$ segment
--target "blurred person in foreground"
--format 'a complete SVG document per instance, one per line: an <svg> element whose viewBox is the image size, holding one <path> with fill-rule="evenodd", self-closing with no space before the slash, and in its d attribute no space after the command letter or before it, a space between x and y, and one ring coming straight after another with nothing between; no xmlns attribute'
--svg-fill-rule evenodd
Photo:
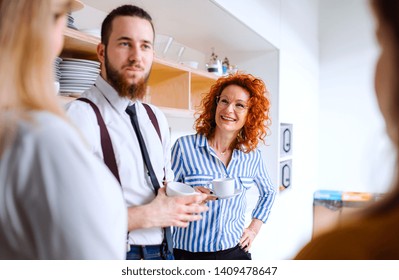
<svg viewBox="0 0 399 280"><path fill-rule="evenodd" d="M127 228L127 214L120 188L116 180L101 162L92 155L75 128L71 126L57 100L54 83L53 64L63 45L63 32L66 25L67 12L71 9L72 0L0 0L0 44L1 48L0 67L0 259L123 259L125 254L125 236Z"/></svg>
<svg viewBox="0 0 399 280"><path fill-rule="evenodd" d="M341 226L312 240L297 254L296 259L305 259L314 260L318 259L329 260L373 260L394 259L399 260L399 241L398 237L399 227L399 166L396 162L396 176L389 194L379 202L355 216L347 219ZM385 0L371 0L370 3L376 19L376 35L381 49L375 72L375 87L377 100L386 124L387 133L396 147L396 154L398 154L399 146L399 81L398 77L399 73L399 1Z"/></svg>
<svg viewBox="0 0 399 280"><path fill-rule="evenodd" d="M209 211L203 214L203 219L192 223L186 228L178 228L174 229L175 259L219 259L223 260L232 259L251 259L250 248L263 223L267 221L273 204L276 193L265 166L261 151L257 149L259 141L263 141L266 136L270 121L269 115L270 105L265 84L262 80L249 74L239 73L219 78L202 100L199 115L195 123L197 134L185 136L178 139L172 149L172 167L175 174L175 180L190 185L200 192L206 193L209 197L208 203ZM216 199L211 195L211 191L206 187L214 178L230 177L235 179L235 188L240 191L239 195L228 199ZM246 194L251 187L256 187L259 192L259 198L252 214L252 219L249 225L245 228Z"/></svg>

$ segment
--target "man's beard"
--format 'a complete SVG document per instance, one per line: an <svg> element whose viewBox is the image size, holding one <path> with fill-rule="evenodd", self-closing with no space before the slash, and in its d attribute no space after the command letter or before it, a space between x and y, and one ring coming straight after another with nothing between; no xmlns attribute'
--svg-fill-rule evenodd
<svg viewBox="0 0 399 280"><path fill-rule="evenodd" d="M107 77L108 81L111 85L118 93L120 97L126 97L133 100L136 99L143 99L146 93L147 86L147 82L149 74L141 79L136 83L129 84L124 78L109 62L106 54L104 58L104 63Z"/></svg>

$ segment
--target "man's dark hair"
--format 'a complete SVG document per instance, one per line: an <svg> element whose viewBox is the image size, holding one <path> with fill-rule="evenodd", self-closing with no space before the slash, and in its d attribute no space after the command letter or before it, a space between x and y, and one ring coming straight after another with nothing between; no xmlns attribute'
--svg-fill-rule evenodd
<svg viewBox="0 0 399 280"><path fill-rule="evenodd" d="M101 43L107 46L111 32L112 32L112 23L115 18L119 16L126 16L137 17L149 21L153 30L153 32L155 37L155 31L151 16L144 10L142 8L132 5L124 5L117 8L110 12L104 20L102 24L101 33Z"/></svg>

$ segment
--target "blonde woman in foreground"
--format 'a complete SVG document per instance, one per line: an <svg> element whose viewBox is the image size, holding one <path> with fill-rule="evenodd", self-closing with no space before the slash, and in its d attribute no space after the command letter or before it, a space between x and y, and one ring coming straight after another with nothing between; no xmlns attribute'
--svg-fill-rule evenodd
<svg viewBox="0 0 399 280"><path fill-rule="evenodd" d="M57 101L54 85L53 68L53 61L60 52L63 44L63 32L66 25L66 16L72 4L71 0L0 0L0 44L1 48L0 67L0 259L124 259L127 227L127 214L119 185L107 168L89 152L77 131L70 125Z"/></svg>

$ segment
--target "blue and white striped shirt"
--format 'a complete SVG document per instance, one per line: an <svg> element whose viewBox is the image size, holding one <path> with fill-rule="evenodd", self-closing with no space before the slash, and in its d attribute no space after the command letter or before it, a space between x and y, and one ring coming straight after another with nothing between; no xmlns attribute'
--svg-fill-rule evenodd
<svg viewBox="0 0 399 280"><path fill-rule="evenodd" d="M230 199L221 199L208 202L209 211L202 214L203 220L191 222L187 228L174 228L173 236L175 248L193 252L213 252L233 248L238 244L244 229L246 205L246 191L255 185L259 191L259 199L252 213L252 217L267 222L276 193L263 162L260 151L256 150L249 153L244 153L236 149L233 152L231 161L227 167L217 156L213 148L209 146L207 138L199 134L180 137L172 147L172 168L175 173L175 180L193 186L205 186L215 178L226 177L236 178L236 188L243 190L238 196Z"/></svg>

